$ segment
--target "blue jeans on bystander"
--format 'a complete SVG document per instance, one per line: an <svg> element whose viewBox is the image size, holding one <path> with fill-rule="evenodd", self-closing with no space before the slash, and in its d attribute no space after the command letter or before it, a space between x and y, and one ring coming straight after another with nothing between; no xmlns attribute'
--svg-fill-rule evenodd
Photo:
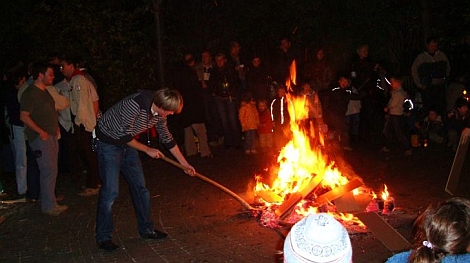
<svg viewBox="0 0 470 263"><path fill-rule="evenodd" d="M12 147L14 155L15 161L15 169L17 188L18 194L23 195L21 194L26 194L27 190L27 154L26 141L24 133L24 126L11 125L12 131L10 138L10 143Z"/></svg>
<svg viewBox="0 0 470 263"><path fill-rule="evenodd" d="M225 146L232 146L239 147L241 144L241 131L238 116L238 101L232 98L232 99L216 97L216 103L221 119L224 132L224 142Z"/></svg>

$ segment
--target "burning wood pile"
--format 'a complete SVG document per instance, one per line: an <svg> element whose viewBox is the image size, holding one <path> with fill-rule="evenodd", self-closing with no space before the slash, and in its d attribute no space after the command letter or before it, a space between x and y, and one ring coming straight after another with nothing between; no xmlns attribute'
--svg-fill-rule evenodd
<svg viewBox="0 0 470 263"><path fill-rule="evenodd" d="M264 226L275 228L293 225L309 214L323 212L330 213L348 229L356 232L360 228L370 230L390 251L400 251L410 247L410 243L378 215L392 212L394 208L394 200L389 194L386 186L379 197L370 189L365 186L361 178L356 175L346 164L338 165L339 159L333 161L323 152L324 146L322 132L315 133L314 127L309 127L309 132L299 123L307 116L306 98L288 94L286 98L292 102L292 107L289 108L291 137L289 142L283 147L277 159L277 165L273 165L272 169L267 169L267 176L255 175L256 185L254 189L257 204L261 204L261 207L253 207L236 193L199 173L195 173L195 176L219 188L237 200L257 217ZM177 162L167 157L162 157L162 159L184 170L186 168ZM295 84L295 72L291 72L291 79L286 82L289 90L291 82ZM262 182L266 177L272 179L270 185ZM320 138L312 138L312 134L318 134ZM311 141L316 143L317 148L312 146Z"/></svg>
<svg viewBox="0 0 470 263"><path fill-rule="evenodd" d="M293 106L290 110L291 119L290 128L293 137L282 149L277 159L278 165L271 169L267 169L267 177L274 178L270 186L262 182L265 176L255 175L256 182L255 193L257 203L261 203L267 209L259 216L263 225L270 227L280 227L279 223L284 224L293 224L309 214L321 212L331 212L338 220L363 226L360 220L352 214L355 212L370 211L384 213L391 212L390 207L384 208L384 202L390 203L393 199L389 195L386 187L381 195L377 196L372 190L364 186L362 179L349 169L349 174L343 175L334 161L330 161L322 151L323 147L312 147L311 143L313 139L317 142L324 142L322 138L311 138L300 125L298 119L302 120L305 115L306 102L304 98L287 95Z"/></svg>
<svg viewBox="0 0 470 263"><path fill-rule="evenodd" d="M255 175L256 185L254 191L256 201L266 208L261 211L253 211L254 215L258 217L264 226L275 228L292 225L311 213L327 212L333 215L349 229L367 229L374 233L391 251L406 248L410 244L378 215L389 213L394 209L393 197L390 197L386 187L379 197L373 191L365 186L361 178L350 169L344 174L340 171L340 167L323 152L324 147L323 138L312 138L313 131L308 132L300 123L306 116L306 101L304 97L288 94L286 98L292 102L292 107L288 109L291 117L290 128L292 136L289 141L282 149L277 159L277 165L268 169L264 176L260 175ZM295 83L295 73L291 73L294 77L286 82L290 91L290 83ZM271 180L270 184L263 183L263 180ZM313 140L317 145L312 145Z"/></svg>

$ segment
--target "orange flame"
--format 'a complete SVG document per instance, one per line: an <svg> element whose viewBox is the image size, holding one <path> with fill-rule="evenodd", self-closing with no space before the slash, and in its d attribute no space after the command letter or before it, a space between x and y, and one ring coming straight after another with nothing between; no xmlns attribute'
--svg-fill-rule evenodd
<svg viewBox="0 0 470 263"><path fill-rule="evenodd" d="M384 189L381 194L381 196L382 200L386 201L389 198L390 194L389 194L387 186L384 183Z"/></svg>
<svg viewBox="0 0 470 263"><path fill-rule="evenodd" d="M298 121L306 118L306 113L304 105L305 100L296 98L288 95L288 99L293 102L293 106L288 109L291 116L291 121L290 126L292 134L292 139L282 148L278 158L279 168L277 177L270 187L259 181L256 186L255 191L260 191L268 189L280 197L276 200L283 200L288 194L300 191L305 183L308 183L313 176L321 174L325 177L322 184L325 186L331 185L336 186L342 185L347 183L347 179L343 177L339 171L333 167L334 163L327 163L326 158L320 150L316 151L312 150L310 139L299 126Z"/></svg>
<svg viewBox="0 0 470 263"><path fill-rule="evenodd" d="M287 91L292 92L293 90L292 84L295 85L296 85L296 62L294 59L291 64L289 69L290 71L290 76L291 77L287 78L286 83Z"/></svg>
<svg viewBox="0 0 470 263"><path fill-rule="evenodd" d="M311 179L322 175L321 188L328 191L340 186L345 185L349 182L348 178L342 175L336 166L334 162L328 160L319 147L315 148L311 147L311 139L306 133L305 129L300 125L301 121L307 119L308 115L308 110L305 97L297 97L292 94L293 89L291 84L296 84L295 59L290 66L291 76L286 81L286 85L288 89L287 98L290 102L288 110L290 115L290 126L291 136L290 140L281 150L277 158L278 166L270 175L274 177L274 179L270 186L262 182L260 174L255 176L256 181L255 192L258 197L260 202L264 202L267 207L277 206L283 203L291 194L298 193L310 183ZM318 207L310 206L304 199L294 207L294 212L298 215L305 216L312 213L319 213ZM362 226L364 225L351 214L336 213L334 210L332 213L337 219ZM353 195L364 194L355 188ZM318 139L322 146L325 144L321 135ZM310 127L311 134L314 134L314 126ZM322 189L315 189L313 194L318 191Z"/></svg>
<svg viewBox="0 0 470 263"><path fill-rule="evenodd" d="M281 150L277 159L279 166L276 177L270 186L262 182L262 178L257 174L256 179L257 183L255 189L256 194L269 206L282 204L287 198L291 194L299 192L311 181L312 177L319 176L324 176L320 186L327 191L346 184L350 181L339 171L334 162L329 162L320 149L312 149L310 139L311 139L299 125L299 121L306 118L305 99L288 95L288 99L293 103L289 110L291 117L290 129L292 133L292 138ZM297 206L295 210L297 214L305 216L309 214L318 212L318 208L314 207L304 207L304 202L300 202ZM355 217L345 214L341 215L337 214L338 219L351 221Z"/></svg>

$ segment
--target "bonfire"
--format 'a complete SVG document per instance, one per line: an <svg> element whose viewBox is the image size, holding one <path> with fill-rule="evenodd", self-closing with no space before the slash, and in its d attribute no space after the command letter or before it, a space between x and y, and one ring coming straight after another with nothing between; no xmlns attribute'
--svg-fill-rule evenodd
<svg viewBox="0 0 470 263"><path fill-rule="evenodd" d="M356 206L355 209L366 211L380 211L389 212L394 209L391 205L394 198L390 197L385 185L384 191L379 197L370 189L364 186L362 179L349 169L347 174L342 173L338 165L326 154L323 132L315 133L314 129L320 128L311 126L309 132L300 122L305 119L308 113L306 97L293 95L292 85L295 85L295 60L291 68L291 76L286 82L288 89L287 99L291 101L293 106L288 109L291 117L290 125L291 137L289 141L281 150L277 158L277 164L267 169L267 174L263 175L259 174L255 175L256 185L254 190L257 202L267 208L259 216L263 225L271 227L278 227L283 224L293 224L311 213L326 212L330 213L342 222L364 227L361 221L351 213L346 213L337 207L336 201L341 198L357 203L367 204L364 208ZM388 202L387 210L382 210L384 202ZM319 134L319 138L313 138L314 134ZM262 181L267 179L272 182L268 183Z"/></svg>

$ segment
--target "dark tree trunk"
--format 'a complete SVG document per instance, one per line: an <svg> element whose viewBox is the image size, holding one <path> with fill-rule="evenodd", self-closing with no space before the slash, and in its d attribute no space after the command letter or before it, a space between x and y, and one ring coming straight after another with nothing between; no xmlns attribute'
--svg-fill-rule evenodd
<svg viewBox="0 0 470 263"><path fill-rule="evenodd" d="M152 0L154 15L156 32L157 42L157 74L156 79L158 87L157 88L161 88L165 87L164 71L164 67L163 44L163 27L162 8L162 4L163 0Z"/></svg>
<svg viewBox="0 0 470 263"><path fill-rule="evenodd" d="M421 0L421 10L422 28L423 38L425 39L431 35L430 14L429 5L428 0Z"/></svg>

